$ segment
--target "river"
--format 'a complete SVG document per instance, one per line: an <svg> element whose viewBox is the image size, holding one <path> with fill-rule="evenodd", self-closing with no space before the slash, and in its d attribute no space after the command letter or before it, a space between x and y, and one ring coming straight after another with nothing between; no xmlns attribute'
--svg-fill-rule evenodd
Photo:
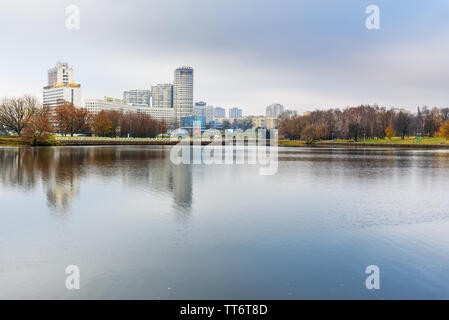
<svg viewBox="0 0 449 320"><path fill-rule="evenodd" d="M170 146L94 146L86 147L0 148L0 298L7 299L365 299L449 299L449 152L445 150L359 149L335 148L280 148L277 174L260 176L258 165L243 164L213 165L198 164L176 165L169 160ZM365 268L374 264L380 269L380 290L367 290ZM68 265L76 265L80 271L80 290L68 290L65 285Z"/></svg>

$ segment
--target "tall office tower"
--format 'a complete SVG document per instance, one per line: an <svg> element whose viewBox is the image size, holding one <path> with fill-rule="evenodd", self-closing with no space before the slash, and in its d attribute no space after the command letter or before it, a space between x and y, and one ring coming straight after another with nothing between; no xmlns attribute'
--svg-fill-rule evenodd
<svg viewBox="0 0 449 320"><path fill-rule="evenodd" d="M192 116L193 100L193 68L189 67L181 67L176 69L174 73L173 96L173 105L175 109L176 123L179 124L181 123L181 117Z"/></svg>
<svg viewBox="0 0 449 320"><path fill-rule="evenodd" d="M229 118L235 118L237 119L242 117L242 109L236 108L233 108L229 109Z"/></svg>
<svg viewBox="0 0 449 320"><path fill-rule="evenodd" d="M215 107L214 110L214 118L225 118L226 114L225 116L225 111L227 111L223 108L219 107Z"/></svg>
<svg viewBox="0 0 449 320"><path fill-rule="evenodd" d="M204 116L205 118L205 123L207 124L211 122L213 120L214 116L214 107L212 106L207 106L207 104L206 103L201 101L202 102L196 102L194 108L193 106L192 115L195 116Z"/></svg>
<svg viewBox="0 0 449 320"><path fill-rule="evenodd" d="M173 108L173 85L171 84L159 84L151 87L152 103L152 107L161 108Z"/></svg>
<svg viewBox="0 0 449 320"><path fill-rule="evenodd" d="M272 104L266 107L266 117L273 118L277 118L283 113L284 109L283 105L279 104Z"/></svg>
<svg viewBox="0 0 449 320"><path fill-rule="evenodd" d="M69 66L67 62L63 63L64 62L57 62L56 66L55 67L48 70L48 86L65 83L64 84L72 83L73 81L73 69Z"/></svg>
<svg viewBox="0 0 449 320"><path fill-rule="evenodd" d="M82 107L81 102L81 85L73 83L73 71L71 67L68 67L68 63L57 63L56 67L49 69L48 74L48 85L43 88L43 105L51 108L52 114L54 114L54 108L61 104L62 102L66 101L74 104L75 107Z"/></svg>
<svg viewBox="0 0 449 320"><path fill-rule="evenodd" d="M127 90L129 91L124 91L123 96L123 100L125 100L129 103L133 104L134 105L146 105L150 106L151 90Z"/></svg>

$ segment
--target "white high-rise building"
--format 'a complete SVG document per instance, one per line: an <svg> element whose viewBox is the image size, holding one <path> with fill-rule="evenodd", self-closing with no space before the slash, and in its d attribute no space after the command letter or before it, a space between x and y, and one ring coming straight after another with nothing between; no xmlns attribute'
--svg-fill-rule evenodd
<svg viewBox="0 0 449 320"><path fill-rule="evenodd" d="M48 86L64 83L64 84L73 83L73 71L72 67L69 67L68 63L58 62L55 67L48 70Z"/></svg>
<svg viewBox="0 0 449 320"><path fill-rule="evenodd" d="M173 108L173 85L171 84L159 84L151 87L152 97L152 107L161 108Z"/></svg>
<svg viewBox="0 0 449 320"><path fill-rule="evenodd" d="M54 108L63 103L64 101L72 103L76 107L82 107L81 98L81 88L79 84L68 83L70 84L58 84L50 86L43 87L43 106Z"/></svg>
<svg viewBox="0 0 449 320"><path fill-rule="evenodd" d="M279 104L275 103L277 104L272 104L266 107L266 117L273 118L277 118L283 113L284 109L283 105Z"/></svg>
<svg viewBox="0 0 449 320"><path fill-rule="evenodd" d="M193 107L193 68L185 66L176 69L174 73L173 96L173 104L175 111L176 121L177 125L181 123L181 117L191 116Z"/></svg>
<svg viewBox="0 0 449 320"><path fill-rule="evenodd" d="M124 91L123 96L123 100L125 100L129 103L137 105L150 105L151 94L151 90L127 90L129 91Z"/></svg>
<svg viewBox="0 0 449 320"><path fill-rule="evenodd" d="M43 105L52 109L53 109L65 101L72 103L76 107L82 107L81 96L81 85L73 83L73 69L66 63L62 63L58 62L55 67L48 70L48 85L43 88Z"/></svg>

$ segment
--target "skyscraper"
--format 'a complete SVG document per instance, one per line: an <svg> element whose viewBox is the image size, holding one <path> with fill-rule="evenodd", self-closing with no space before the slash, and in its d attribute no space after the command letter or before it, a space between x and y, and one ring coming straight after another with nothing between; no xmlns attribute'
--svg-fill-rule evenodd
<svg viewBox="0 0 449 320"><path fill-rule="evenodd" d="M277 118L283 113L284 109L283 105L279 104L272 104L266 107L266 117L273 118Z"/></svg>
<svg viewBox="0 0 449 320"><path fill-rule="evenodd" d="M125 100L129 103L136 105L150 105L151 91L149 90L127 90L129 91L124 91L123 96L123 100Z"/></svg>
<svg viewBox="0 0 449 320"><path fill-rule="evenodd" d="M73 81L73 69L69 66L67 62L57 62L56 66L55 67L48 70L48 86L51 86L56 84L60 84L64 83L65 84L72 83Z"/></svg>
<svg viewBox="0 0 449 320"><path fill-rule="evenodd" d="M242 117L242 109L236 108L233 108L229 109L229 118L235 118L237 119Z"/></svg>
<svg viewBox="0 0 449 320"><path fill-rule="evenodd" d="M73 83L73 69L66 63L58 62L55 67L48 70L48 84L43 89L43 105L51 108L53 113L55 107L56 107L65 101L72 103L77 107L81 107L81 85Z"/></svg>
<svg viewBox="0 0 449 320"><path fill-rule="evenodd" d="M151 87L152 95L152 107L161 108L173 108L173 85L171 84L159 84Z"/></svg>
<svg viewBox="0 0 449 320"><path fill-rule="evenodd" d="M223 108L219 107L215 107L214 110L214 118L225 118L226 114L225 116L225 111L227 111Z"/></svg>
<svg viewBox="0 0 449 320"><path fill-rule="evenodd" d="M193 100L193 68L184 66L176 69L174 73L173 96L173 104L175 111L176 123L180 125L181 117L192 116Z"/></svg>

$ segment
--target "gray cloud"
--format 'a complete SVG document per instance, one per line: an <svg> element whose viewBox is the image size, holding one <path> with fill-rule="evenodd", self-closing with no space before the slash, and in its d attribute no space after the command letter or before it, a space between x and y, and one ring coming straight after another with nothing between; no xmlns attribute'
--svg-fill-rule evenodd
<svg viewBox="0 0 449 320"><path fill-rule="evenodd" d="M131 88L145 88L153 84L172 81L174 68L180 65L192 65L195 69L195 99L226 107L237 106L243 107L245 113L262 114L265 106L273 102L278 102L301 111L319 107L342 107L355 104L370 103L411 108L424 104L448 106L448 28L447 15L449 7L445 2L423 4L419 1L376 1L381 9L381 31L369 31L364 28L365 8L371 1L174 1L3 1L0 5L0 34L5 50L0 50L0 96L30 92L40 95L46 80L46 70L58 60L66 60L75 67L75 79L83 85L83 98L110 96L121 96L123 90ZM81 29L76 31L64 29L65 7L73 3L81 8Z"/></svg>

